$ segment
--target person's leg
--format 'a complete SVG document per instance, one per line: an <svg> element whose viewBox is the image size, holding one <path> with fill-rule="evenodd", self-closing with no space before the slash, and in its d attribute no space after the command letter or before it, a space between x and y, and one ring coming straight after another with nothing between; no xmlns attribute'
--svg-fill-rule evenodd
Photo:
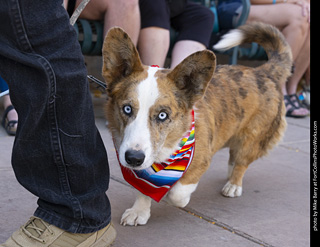
<svg viewBox="0 0 320 247"><path fill-rule="evenodd" d="M170 14L169 7L166 2L166 0L140 0L139 4L141 15L141 29L139 38L138 43L138 48L141 59L144 64L149 65L157 65L163 68L165 61L170 43Z"/></svg>
<svg viewBox="0 0 320 247"><path fill-rule="evenodd" d="M306 86L310 87L310 63L309 66L307 69L306 73L305 74Z"/></svg>
<svg viewBox="0 0 320 247"><path fill-rule="evenodd" d="M307 17L303 17L301 13L301 8L299 5L291 4L277 4L273 5L271 4L269 5L251 5L250 12L248 18L248 22L258 21L266 23L271 24L279 28L285 37L291 48L292 49L293 59L295 61L305 41L308 34L308 30L309 26L307 19Z"/></svg>
<svg viewBox="0 0 320 247"><path fill-rule="evenodd" d="M177 30L179 34L177 38L177 41L174 46L172 53L171 66L169 67L173 68L177 65L184 59L192 53L206 49L208 47L211 35L213 28L214 20L214 16L210 9L192 2L188 2L183 12L171 19L172 26Z"/></svg>
<svg viewBox="0 0 320 247"><path fill-rule="evenodd" d="M295 68L294 72L286 84L286 89L287 95L289 95L291 101L297 109L292 112L293 115L307 115L309 114L309 110L301 105L298 99L297 94L297 88L300 81L303 77L308 72L308 68L310 68L310 31L308 35L304 44L295 61Z"/></svg>
<svg viewBox="0 0 320 247"><path fill-rule="evenodd" d="M191 40L183 40L176 42L172 51L171 68L173 68L176 66L192 53L206 49L206 46L203 44L199 42Z"/></svg>
<svg viewBox="0 0 320 247"><path fill-rule="evenodd" d="M146 27L148 28L143 28L140 32L139 42L138 43L139 53L143 64L148 65L157 65L161 67L164 67L166 57L169 49L170 41L170 34L169 30L163 28L157 27Z"/></svg>
<svg viewBox="0 0 320 247"><path fill-rule="evenodd" d="M2 121L4 124L4 126L3 126L6 130L8 134L13 135L15 135L16 129L17 131L18 120L18 116L16 110L12 107L12 103L9 95L5 95L3 98L3 105L5 110L6 116L3 116L7 119L2 119ZM7 122L8 125L6 125L6 120Z"/></svg>
<svg viewBox="0 0 320 247"><path fill-rule="evenodd" d="M39 197L38 206L35 215L49 223L70 232L77 233L89 233L98 231L109 224L111 215L110 204L105 192L108 188L109 180L109 170L106 151L99 133L95 125L91 97L86 77L87 73L75 31L69 23L68 15L62 6L62 1L50 0L46 1L26 0L22 1L14 0L5 0L0 4L0 74L9 83L11 100L19 115L19 123L12 155L12 164L17 180L28 190Z"/></svg>
<svg viewBox="0 0 320 247"><path fill-rule="evenodd" d="M1 121L2 126L4 127L8 134L13 135L15 135L17 127L18 120L18 116L16 111L12 105L11 100L9 95L4 95L3 98L3 105L4 109L3 118ZM3 80L1 76L0 77L0 93L2 93L8 90L8 84Z"/></svg>
<svg viewBox="0 0 320 247"><path fill-rule="evenodd" d="M289 80L287 84L287 91L289 95L295 94L297 90L297 86L299 82L310 66L310 33L309 31L306 39L302 47L302 48L298 54L297 58L295 60L295 70L293 74Z"/></svg>
<svg viewBox="0 0 320 247"><path fill-rule="evenodd" d="M138 0L109 0L107 8L108 12L104 20L105 25L104 29L105 35L109 29L114 26L119 26L123 28L129 35L136 46L137 44L139 35L140 27L140 13L139 9Z"/></svg>
<svg viewBox="0 0 320 247"><path fill-rule="evenodd" d="M292 50L292 52L295 68L293 75L289 78L287 83L282 88L283 96L296 94L297 86L301 78L310 62L310 45L309 28L308 17L301 14L301 6L293 4L278 4L274 5L252 5L249 13L248 22L259 21L271 24L276 26L281 30ZM295 98L297 97L285 97L286 109L289 115L301 117L309 114L308 110L299 106L299 102Z"/></svg>
<svg viewBox="0 0 320 247"><path fill-rule="evenodd" d="M138 0L91 0L80 15L80 18L95 20L104 20L104 37L110 28L114 26L118 26L122 28L127 32L136 46L138 40L140 28L140 12L139 7ZM77 0L76 7L80 4L82 0Z"/></svg>

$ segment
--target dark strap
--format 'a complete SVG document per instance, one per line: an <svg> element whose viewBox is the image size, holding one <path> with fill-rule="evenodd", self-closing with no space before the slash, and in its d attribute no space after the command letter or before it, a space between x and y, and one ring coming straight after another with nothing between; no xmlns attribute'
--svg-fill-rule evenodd
<svg viewBox="0 0 320 247"><path fill-rule="evenodd" d="M297 95L295 94L291 94L293 95L289 95L290 99L290 100L295 107L297 108L301 108L302 107L303 109L303 106L302 106L300 101ZM297 103L298 106L294 105ZM294 97L293 101L292 98L292 97Z"/></svg>
<svg viewBox="0 0 320 247"><path fill-rule="evenodd" d="M7 120L7 116L10 111L14 109L13 105L11 105L7 107L4 112L3 117L1 124L6 130L9 134L10 128L11 128L17 123L19 122L17 120L5 121Z"/></svg>
<svg viewBox="0 0 320 247"><path fill-rule="evenodd" d="M291 116L293 111L296 109L297 109L293 104L291 101L289 96L288 95L284 95L284 101L286 108L286 116ZM288 106L290 106L289 110L288 108L287 110Z"/></svg>
<svg viewBox="0 0 320 247"><path fill-rule="evenodd" d="M19 122L16 120L12 120L8 122L7 123L7 129L9 127L10 128L15 127L13 126Z"/></svg>
<svg viewBox="0 0 320 247"><path fill-rule="evenodd" d="M12 110L14 109L13 105L9 105L5 110L3 116L4 120L5 119L7 118L7 114Z"/></svg>

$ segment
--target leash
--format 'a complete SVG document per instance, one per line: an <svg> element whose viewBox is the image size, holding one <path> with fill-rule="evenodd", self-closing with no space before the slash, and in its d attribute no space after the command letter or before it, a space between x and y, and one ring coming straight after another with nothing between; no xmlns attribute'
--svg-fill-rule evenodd
<svg viewBox="0 0 320 247"><path fill-rule="evenodd" d="M73 13L71 17L70 18L70 24L73 26L83 10L90 1L91 0L83 0L76 9ZM98 86L97 85L98 89L100 87L104 89L104 91L107 87L106 83L103 82L99 80L93 76L91 75L87 75L87 77L90 81L91 82L95 82Z"/></svg>
<svg viewBox="0 0 320 247"><path fill-rule="evenodd" d="M90 1L91 0L83 0L75 10L70 18L70 24L73 26L83 10ZM93 76L91 75L87 75L87 77L90 81L95 82L98 86L98 88L101 87L104 89L108 88L107 87L107 85L103 82L99 80Z"/></svg>
<svg viewBox="0 0 320 247"><path fill-rule="evenodd" d="M108 88L107 87L106 83L105 83L102 81L98 79L91 75L87 75L87 78L91 81L89 82L93 82L97 84L98 85L97 88L101 87L102 88L103 88L104 90Z"/></svg>
<svg viewBox="0 0 320 247"><path fill-rule="evenodd" d="M105 91L107 88L107 84L104 82L96 78L92 75L87 75L87 78L91 81L89 81L90 83L93 82L97 84L98 85L97 88L103 88ZM159 66L157 65L152 65L149 67L155 67L159 68Z"/></svg>
<svg viewBox="0 0 320 247"><path fill-rule="evenodd" d="M70 24L73 26L83 10L90 1L91 0L83 0L76 9L70 18Z"/></svg>

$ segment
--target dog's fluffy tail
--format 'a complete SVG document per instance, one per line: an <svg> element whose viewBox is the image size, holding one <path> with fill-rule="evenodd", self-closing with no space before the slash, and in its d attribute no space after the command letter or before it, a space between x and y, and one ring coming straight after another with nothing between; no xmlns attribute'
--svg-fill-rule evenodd
<svg viewBox="0 0 320 247"><path fill-rule="evenodd" d="M221 50L226 50L244 43L250 43L255 42L262 46L265 50L268 56L269 61L265 66L269 73L278 76L280 76L286 79L291 75L292 65L292 56L291 49L289 45L280 31L275 27L271 25L255 22L256 23L247 24L242 26L237 29L231 31L222 37L222 38L214 47L214 49ZM274 68L275 63L279 69Z"/></svg>

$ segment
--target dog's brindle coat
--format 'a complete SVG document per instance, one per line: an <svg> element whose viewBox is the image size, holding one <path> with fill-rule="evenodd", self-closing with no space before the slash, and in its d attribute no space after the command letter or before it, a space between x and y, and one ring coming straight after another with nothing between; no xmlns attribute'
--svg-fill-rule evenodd
<svg viewBox="0 0 320 247"><path fill-rule="evenodd" d="M222 190L222 194L229 197L241 196L242 190L242 182L243 176L250 163L266 154L282 137L286 127L285 110L281 88L291 74L292 58L290 48L281 33L274 27L259 23L255 23L241 27L227 36L217 46L228 48L242 43L255 42L263 46L268 55L268 62L256 68L251 68L238 65L233 66L225 65L215 66L215 55L210 51L203 51L192 54L172 70L166 69L158 69L154 75L156 81L158 97L150 108L148 114L148 128L152 138L150 142L153 162L162 162L175 148L177 143L183 134L190 126L190 109L195 108L195 123L196 145L194 158L188 170L182 178L167 195L167 200L173 204L182 207L186 206L201 177L208 168L212 157L218 150L224 147L229 147L230 151L229 166L229 180ZM118 27L110 30L105 40L103 48L103 75L108 86L108 102L106 108L106 115L113 138L118 149L128 140L126 130L135 120L141 106L137 100L137 88L139 83L148 79L149 67L142 65L137 51L127 34ZM150 210L151 200L143 195L139 195L133 207L127 210L122 218L122 223L132 225L145 224L150 216ZM164 121L157 120L157 114L161 111L165 111L169 117ZM131 116L125 115L122 108L126 104L133 108ZM134 149L143 151L143 143L137 142ZM148 163L141 167L153 165ZM124 165L130 167L129 163Z"/></svg>

